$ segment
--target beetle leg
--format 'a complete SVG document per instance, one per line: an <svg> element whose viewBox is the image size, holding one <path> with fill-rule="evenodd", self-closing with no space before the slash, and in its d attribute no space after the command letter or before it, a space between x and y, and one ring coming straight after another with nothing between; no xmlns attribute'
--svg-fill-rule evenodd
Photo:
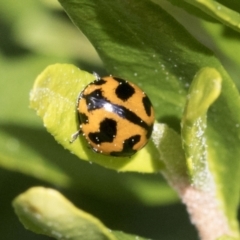
<svg viewBox="0 0 240 240"><path fill-rule="evenodd" d="M81 133L81 132L80 128L78 131L71 135L71 138L70 143L73 143L78 137Z"/></svg>

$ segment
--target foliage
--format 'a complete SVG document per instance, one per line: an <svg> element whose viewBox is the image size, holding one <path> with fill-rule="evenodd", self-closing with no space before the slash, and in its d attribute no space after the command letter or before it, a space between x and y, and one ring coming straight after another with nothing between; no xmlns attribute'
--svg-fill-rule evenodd
<svg viewBox="0 0 240 240"><path fill-rule="evenodd" d="M82 159L119 171L156 172L160 171L186 205L189 215L202 239L233 239L239 238L237 215L240 188L239 133L240 120L239 111L239 94L236 86L240 87L239 74L239 57L235 52L239 51L238 14L239 5L237 1L191 1L135 0L125 1L115 0L106 2L101 0L60 0L62 6L76 26L87 36L99 54L108 73L120 76L136 83L147 92L153 102L156 114L156 122L151 142L131 159L120 159L116 161L103 156L95 156L81 140L69 145L69 139L79 126L74 114L76 98L81 88L93 79L92 75L70 64L58 64L47 67L38 77L31 91L30 104L38 113L47 129L59 143ZM54 62L72 62L91 72L99 70L100 75L104 72L99 64L99 58L93 58L93 49L87 47L86 39L79 47L78 42L82 35L78 35L70 23L51 13L60 11L43 8L43 3L33 3L29 0L25 0L28 9L16 3L1 3L1 12L5 27L17 19L8 35L12 40L3 50L0 58L2 75L0 100L4 107L0 116L0 153L1 168L10 170L9 176L13 176L14 171L45 181L37 184L55 186L63 188L74 195L80 192L82 197L92 195L104 204L99 207L106 212L109 201L118 205L130 204L129 210L139 205L138 212L144 205L155 206L176 201L176 195L166 185L158 175L142 175L135 173L120 174L94 165L88 165L62 149L42 128L42 124L27 107L28 96L34 77L46 66ZM61 217L52 215L56 206L49 204L50 210L45 211L46 202L62 200L60 208L73 219L81 212L56 191L42 188L33 188L14 199L14 208L24 226L38 233L46 234L59 239L71 235L73 239L80 239L73 228L69 231L62 227ZM103 224L93 216L83 212L84 217L78 221L88 225L86 232L95 234L96 239L134 239L136 236L114 231L110 233ZM120 218L121 206L117 215L112 216L116 208L110 212L111 218L106 224L110 228L133 232L158 239L166 237L156 222L154 232L144 231L144 227L135 230L115 224ZM2 189L12 196L35 184L26 183L24 189L17 189L15 194L11 190L7 190L4 178L7 172L2 172ZM172 239L187 239L189 232L179 234L171 229ZM51 224L46 219L46 214L50 214ZM170 228L176 227L171 217ZM166 213L159 219L168 217ZM87 66L90 61L93 65ZM139 218L139 224L143 219Z"/></svg>

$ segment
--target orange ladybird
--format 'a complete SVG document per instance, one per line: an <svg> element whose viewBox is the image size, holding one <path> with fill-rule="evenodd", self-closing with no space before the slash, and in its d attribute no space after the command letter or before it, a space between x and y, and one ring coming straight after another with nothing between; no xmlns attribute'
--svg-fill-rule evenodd
<svg viewBox="0 0 240 240"><path fill-rule="evenodd" d="M138 87L132 83L120 78L111 76L103 77L96 76L96 80L87 85L78 97L77 108L80 125L79 131L73 136L74 140L80 133L84 136L93 151L107 155L129 157L145 146L151 136L154 120L154 111L150 100L146 94Z"/></svg>

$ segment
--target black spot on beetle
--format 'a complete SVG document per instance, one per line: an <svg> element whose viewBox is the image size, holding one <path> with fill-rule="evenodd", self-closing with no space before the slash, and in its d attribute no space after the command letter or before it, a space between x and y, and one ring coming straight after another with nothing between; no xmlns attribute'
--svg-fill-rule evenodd
<svg viewBox="0 0 240 240"><path fill-rule="evenodd" d="M113 108L113 112L117 114L119 116L124 119L126 119L134 124L138 125L147 130L149 129L149 126L137 115L133 112L126 108L122 106L117 105L113 105L112 110Z"/></svg>
<svg viewBox="0 0 240 240"><path fill-rule="evenodd" d="M123 151L127 151L133 148L135 144L139 142L141 137L141 136L137 134L138 135L135 135L125 140L123 146Z"/></svg>
<svg viewBox="0 0 240 240"><path fill-rule="evenodd" d="M88 119L89 120L87 115L83 113L80 112L79 115L79 120L81 124L88 124L89 123Z"/></svg>
<svg viewBox="0 0 240 240"><path fill-rule="evenodd" d="M124 141L123 148L121 152L111 152L110 155L115 156L130 156L132 155L137 151L133 149L134 145L140 141L141 137L140 135L135 135L129 138Z"/></svg>
<svg viewBox="0 0 240 240"><path fill-rule="evenodd" d="M92 111L93 110L102 108L107 101L104 97L103 98L102 91L99 89L97 89L95 90L89 94L85 95L83 95L83 99L84 98L86 99L86 103L87 105L88 111Z"/></svg>
<svg viewBox="0 0 240 240"><path fill-rule="evenodd" d="M115 135L116 137L117 129L117 125L116 121L108 118L105 118L100 124L99 128L99 132L89 133L88 136L91 141L96 144L100 144L104 142L113 142Z"/></svg>
<svg viewBox="0 0 240 240"><path fill-rule="evenodd" d="M101 79L96 80L93 82L92 83L92 84L97 85L102 85L106 83L107 81L101 78Z"/></svg>
<svg viewBox="0 0 240 240"><path fill-rule="evenodd" d="M129 83L122 79L114 77L115 80L119 82L119 86L116 88L115 92L118 98L119 98L124 101L127 101L135 92L135 90Z"/></svg>
<svg viewBox="0 0 240 240"><path fill-rule="evenodd" d="M144 98L143 96L142 102L146 113L149 117L151 114L151 109L152 105L149 98L146 96Z"/></svg>

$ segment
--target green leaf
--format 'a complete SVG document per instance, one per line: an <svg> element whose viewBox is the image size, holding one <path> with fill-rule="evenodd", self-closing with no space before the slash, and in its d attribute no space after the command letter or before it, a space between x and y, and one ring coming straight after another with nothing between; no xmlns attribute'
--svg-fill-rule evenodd
<svg viewBox="0 0 240 240"><path fill-rule="evenodd" d="M162 165L159 161L158 153L153 144L150 142L140 151L130 158L114 157L106 156L95 153L90 149L84 137L80 136L75 142L71 143L72 135L77 132L79 128L79 124L76 111L76 102L79 94L86 85L95 79L94 75L88 73L80 70L76 67L72 65L62 64L58 64L47 67L38 77L31 92L30 101L30 106L36 110L38 115L42 117L44 125L47 129L55 138L61 144L82 159L94 162L110 168L116 169L120 171L128 171L151 172L158 171Z"/></svg>
<svg viewBox="0 0 240 240"><path fill-rule="evenodd" d="M75 240L79 239L86 240L94 239L109 240L114 240L116 239L111 233L99 220L87 213L77 208L58 192L52 189L48 189L41 187L35 187L18 196L13 202L14 209L20 220L26 228L34 232L50 236L59 239L68 239Z"/></svg>
<svg viewBox="0 0 240 240"><path fill-rule="evenodd" d="M14 209L20 220L25 227L26 228L36 233L46 235L56 239L83 240L129 240L138 238L144 240L144 238L139 238L139 237L119 232L113 232L107 228L97 219L93 216L77 208L62 195L55 190L41 187L34 187L21 194L13 200L13 205Z"/></svg>
<svg viewBox="0 0 240 240"><path fill-rule="evenodd" d="M182 127L182 133L183 145L185 152L189 173L191 180L196 187L206 189L209 187L211 181L209 175L207 164L208 151L207 146L207 141L205 132L207 127L206 115L209 107L210 107L220 94L221 88L221 82L222 80L220 74L214 69L208 68L204 68L198 72L194 78L190 88L184 113L181 125Z"/></svg>
<svg viewBox="0 0 240 240"><path fill-rule="evenodd" d="M212 128L208 125L213 118L207 119L207 112L211 104L212 107L209 112L210 114L216 114L216 110L214 102L220 96L220 100L223 94L220 95L222 79L218 71L211 68L204 68L197 73L190 87L186 105L182 121L182 130L183 146L185 151L189 173L194 188L206 193L210 199L205 202L205 207L208 208L208 204L213 205L209 209L218 214L214 206L214 201L212 197L217 198L217 203L221 202L230 228L235 229L234 237L239 235L238 229L237 216L236 218L239 193L239 182L233 181L229 184L232 178L231 174L239 174L238 160L237 160L229 165L227 157L228 149L223 147L230 146L226 142L220 144L221 140L225 139L225 135L220 135L217 137L213 135ZM225 133L228 139L233 144L235 144L236 139L233 138L234 135ZM237 171L234 170L228 171L229 167L238 167ZM219 219L221 219L225 222L225 217L221 217L221 210ZM233 96L228 95L228 100L231 101ZM232 188L232 194L230 199L230 195L229 188ZM215 130L217 125L216 121L217 117L215 116ZM238 96L236 95L235 101L238 101ZM238 147L236 147L234 151L238 151ZM218 111L217 115L221 115ZM236 202L234 203L234 196Z"/></svg>
<svg viewBox="0 0 240 240"><path fill-rule="evenodd" d="M240 78L239 80L240 71L239 69L240 59L236 53L240 51L239 37L239 33L229 28L222 24L217 21L213 21L213 18L197 8L189 4L184 1L173 0L169 0L168 2L160 0L154 0L183 25L192 35L206 46L210 48L216 54L235 82L239 90L240 88ZM238 0L234 1L222 0L221 2L227 6L232 9L240 9L240 3ZM174 6L169 3L170 1ZM180 7L178 9L176 5ZM184 10L180 9L183 8Z"/></svg>
<svg viewBox="0 0 240 240"><path fill-rule="evenodd" d="M227 26L228 26L235 30L236 31L240 32L240 16L239 12L234 11L229 8L224 6L224 5L219 3L219 2L211 0L193 0L195 1L189 0L184 0L187 2L195 6L203 11L221 22Z"/></svg>
<svg viewBox="0 0 240 240"><path fill-rule="evenodd" d="M114 231L112 232L115 237L119 240L151 240L149 237L148 239L133 235L124 233L125 232L116 231Z"/></svg>

